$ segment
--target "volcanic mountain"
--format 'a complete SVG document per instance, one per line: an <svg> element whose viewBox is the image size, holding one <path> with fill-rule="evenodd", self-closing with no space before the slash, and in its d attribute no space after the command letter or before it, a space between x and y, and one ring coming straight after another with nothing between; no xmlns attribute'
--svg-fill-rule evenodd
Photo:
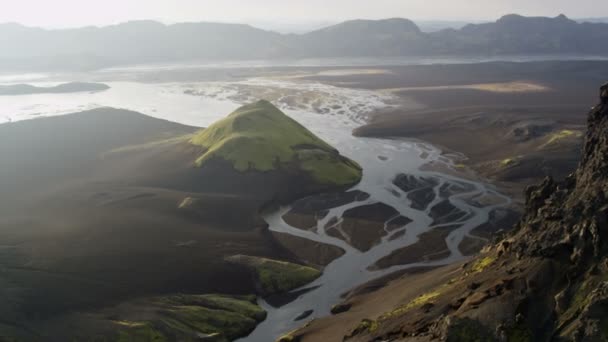
<svg viewBox="0 0 608 342"><path fill-rule="evenodd" d="M361 168L354 162L341 156L338 151L317 137L307 129L283 113L269 102L264 100L241 107L226 118L205 129L190 140L192 144L203 147L203 153L196 161L197 165L203 167L214 159L218 158L229 162L237 170L242 172L249 171L265 172L275 170L279 170L289 173L304 173L320 185L350 186L357 183L361 177Z"/></svg>

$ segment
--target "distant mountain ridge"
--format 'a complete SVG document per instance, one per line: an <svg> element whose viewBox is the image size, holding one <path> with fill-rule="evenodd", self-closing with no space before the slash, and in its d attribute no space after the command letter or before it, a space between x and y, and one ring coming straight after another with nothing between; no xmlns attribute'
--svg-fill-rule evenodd
<svg viewBox="0 0 608 342"><path fill-rule="evenodd" d="M424 32L413 22L407 19L395 18L380 20L352 20L303 34L282 34L242 24L203 23L186 23L167 25L152 21L135 21L112 26L54 30L26 27L16 24L0 24L0 70L17 69L87 69L129 64L159 63L208 60L234 60L337 57L460 56L464 55L487 56L513 54L553 54L608 55L608 45L599 43L608 40L608 23L580 23L561 15L555 18L539 17L526 17L512 14L507 15L492 23L470 24L460 29L446 29L434 32Z"/></svg>

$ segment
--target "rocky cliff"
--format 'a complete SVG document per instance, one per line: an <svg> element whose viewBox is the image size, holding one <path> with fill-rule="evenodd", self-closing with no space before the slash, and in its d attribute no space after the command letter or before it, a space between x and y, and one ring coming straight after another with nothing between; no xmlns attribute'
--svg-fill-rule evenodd
<svg viewBox="0 0 608 342"><path fill-rule="evenodd" d="M430 287L423 293L379 317L362 321L345 339L349 341L435 341L607 341L608 334L608 83L600 89L601 102L591 110L580 164L575 172L561 182L548 178L539 185L528 187L526 191L526 207L524 215L511 234L498 240L477 258L466 264L448 282Z"/></svg>

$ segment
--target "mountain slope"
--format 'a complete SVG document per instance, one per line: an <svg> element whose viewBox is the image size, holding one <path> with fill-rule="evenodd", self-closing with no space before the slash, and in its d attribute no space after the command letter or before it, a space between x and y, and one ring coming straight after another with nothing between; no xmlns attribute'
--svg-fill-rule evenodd
<svg viewBox="0 0 608 342"><path fill-rule="evenodd" d="M236 170L241 172L250 171L260 171L283 170L290 173L295 172L309 173L318 183L340 186L348 186L357 183L361 177L361 168L354 162L340 155L338 151L317 137L307 129L283 113L268 101L263 100L252 104L241 107L224 119L219 121L199 133L191 139L191 143L204 148L203 154L197 159L196 164L201 167L214 158L220 158L230 162Z"/></svg>
<svg viewBox="0 0 608 342"><path fill-rule="evenodd" d="M419 50L424 50L427 43L426 38L415 23L406 19L392 18L383 20L356 20L348 21L316 31L311 32L296 38L294 42L301 52L299 53L323 57L350 56L393 56L406 55Z"/></svg>
<svg viewBox="0 0 608 342"><path fill-rule="evenodd" d="M430 33L422 32L411 20L396 18L381 20L353 20L304 34L284 34L258 29L248 25L212 23L186 23L167 25L152 21L138 21L105 27L89 27L76 29L50 30L26 27L16 24L0 24L0 43L4 47L0 53L0 69L66 69L97 68L127 64L186 62L205 60L245 60L282 58L351 57L461 55L544 54L608 55L608 46L596 43L608 39L608 23L579 23L562 16L551 18L508 15L495 22L475 25L468 25L459 30L447 29Z"/></svg>
<svg viewBox="0 0 608 342"><path fill-rule="evenodd" d="M304 169L293 159L285 159L285 166L267 171L237 170L232 163L218 156L205 160L199 168L194 162L206 152L203 147L191 144L191 139L204 135L199 129L148 117L139 113L109 108L102 108L80 113L0 124L0 160L7 160L0 173L0 341L149 341L230 340L246 335L263 319L262 310L253 303L251 295L275 293L305 284L318 276L319 271L303 264L297 255L322 245L302 239L286 248L269 231L260 214L268 205L325 190L340 191L345 185L328 184L313 179L314 170ZM327 145L265 101L246 107L231 118L231 130L215 136L213 142L231 141L232 135L251 133L244 139L236 139L236 148L264 147L269 155L283 151L289 145L280 145L282 134L288 134L293 143L304 142L318 146L310 155L322 157L315 166L338 173L344 168L357 174L361 171ZM235 263L232 257L238 255L250 263ZM312 147L306 145L292 154L306 153ZM254 125L243 128L238 125L250 119Z"/></svg>
<svg viewBox="0 0 608 342"><path fill-rule="evenodd" d="M608 25L585 23L580 24L562 15L554 18L540 17L528 17L512 14L502 17L497 22L466 26L459 30L445 30L430 34L430 38L434 41L435 52L474 54L488 54L492 55L509 54L558 54L562 53L571 54L606 54L606 48L593 43L598 39L603 39L608 36Z"/></svg>

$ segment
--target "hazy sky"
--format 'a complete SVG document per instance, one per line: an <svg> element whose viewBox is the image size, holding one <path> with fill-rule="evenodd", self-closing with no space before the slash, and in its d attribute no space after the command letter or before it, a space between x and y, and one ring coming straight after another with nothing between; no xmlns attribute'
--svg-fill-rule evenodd
<svg viewBox="0 0 608 342"><path fill-rule="evenodd" d="M311 22L336 21L355 18L369 18L404 17L414 19L480 20L495 19L503 14L514 13L529 15L556 16L562 12L571 17L597 17L608 16L608 1L604 0L0 0L0 22L16 22L28 25L48 27L69 27L89 25L104 25L139 19L154 19L166 22L198 21L247 22L275 22L281 24L291 24Z"/></svg>

